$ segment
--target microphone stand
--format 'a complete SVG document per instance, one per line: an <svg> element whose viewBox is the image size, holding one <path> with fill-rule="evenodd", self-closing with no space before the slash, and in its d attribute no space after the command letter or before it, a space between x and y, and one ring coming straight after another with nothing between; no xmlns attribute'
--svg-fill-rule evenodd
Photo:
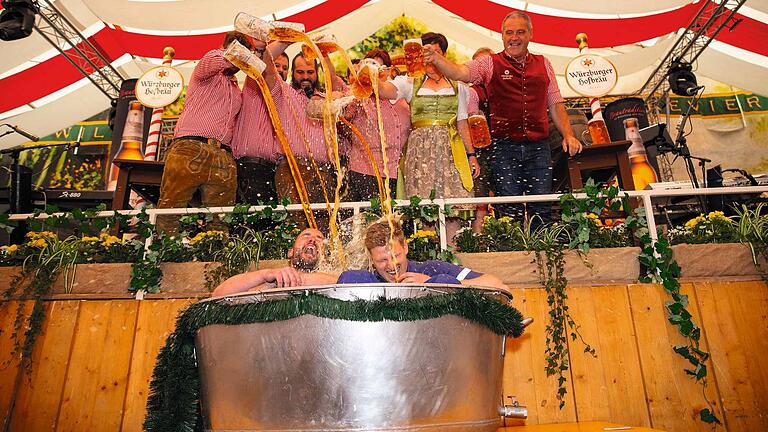
<svg viewBox="0 0 768 432"><path fill-rule="evenodd" d="M677 135L674 142L674 146L670 151L677 157L681 157L684 159L686 166L693 188L698 189L700 188L695 168L692 161L694 159L698 160L698 164L702 169L703 177L706 183L706 163L711 162L710 159L692 156L684 134L685 126L690 117L692 108L702 98L700 93L698 97L691 101L685 113L682 115L681 120L677 127ZM707 206L703 196L699 195L698 198L701 206L702 212L707 213Z"/></svg>

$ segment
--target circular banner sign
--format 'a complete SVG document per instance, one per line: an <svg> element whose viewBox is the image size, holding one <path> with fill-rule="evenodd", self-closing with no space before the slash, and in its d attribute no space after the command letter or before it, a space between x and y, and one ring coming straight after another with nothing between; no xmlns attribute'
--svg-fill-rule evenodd
<svg viewBox="0 0 768 432"><path fill-rule="evenodd" d="M593 97L599 97L607 94L613 89L617 82L618 78L618 74L614 65L608 60L600 56L589 54L585 54L576 57L570 61L566 68L565 76L567 83L571 89L582 96Z"/></svg>
<svg viewBox="0 0 768 432"><path fill-rule="evenodd" d="M137 80L135 91L136 98L145 106L152 108L160 108L170 104L177 100L182 92L184 84L184 79L180 72L176 69L170 66L159 66L148 70Z"/></svg>

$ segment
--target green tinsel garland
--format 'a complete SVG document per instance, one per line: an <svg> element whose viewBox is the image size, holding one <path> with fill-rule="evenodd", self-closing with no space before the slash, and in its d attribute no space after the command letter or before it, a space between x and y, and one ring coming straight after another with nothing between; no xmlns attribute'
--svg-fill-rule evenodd
<svg viewBox="0 0 768 432"><path fill-rule="evenodd" d="M520 336L523 331L521 314L517 309L471 290L460 290L452 293L418 298L344 301L312 293L296 294L284 299L235 305L213 302L203 302L192 305L178 316L174 333L170 335L158 356L151 383L144 429L151 432L172 431L202 431L202 420L199 408L199 392L200 382L194 356L194 338L197 330L203 327L216 324L235 325L286 320L304 315L353 321L410 321L430 319L450 314L460 316L484 326L499 335Z"/></svg>

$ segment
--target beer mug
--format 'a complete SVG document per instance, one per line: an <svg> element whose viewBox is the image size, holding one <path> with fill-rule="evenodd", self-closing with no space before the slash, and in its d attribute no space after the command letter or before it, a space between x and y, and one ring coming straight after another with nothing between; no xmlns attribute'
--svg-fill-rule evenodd
<svg viewBox="0 0 768 432"><path fill-rule="evenodd" d="M422 76L425 74L425 68L423 54L423 48L421 39L409 39L404 41L403 48L407 71L408 75L413 77Z"/></svg>
<svg viewBox="0 0 768 432"><path fill-rule="evenodd" d="M298 23L275 21L270 23L269 39L290 42L306 41L305 27L302 23Z"/></svg>
<svg viewBox="0 0 768 432"><path fill-rule="evenodd" d="M587 122L587 130L582 132L582 141L588 144L593 144L593 145L609 143L611 142L606 125L603 119L599 119L593 118ZM590 140L587 140L586 136L590 136Z"/></svg>
<svg viewBox="0 0 768 432"><path fill-rule="evenodd" d="M470 113L468 117L468 121L471 139L474 148L483 148L488 147L491 143L490 133L486 118L483 112L478 111Z"/></svg>
<svg viewBox="0 0 768 432"><path fill-rule="evenodd" d="M267 41L269 37L269 32L272 27L270 23L259 18L260 17L253 16L244 12L241 12L236 15L234 25L235 30L239 32L250 36L261 41Z"/></svg>
<svg viewBox="0 0 768 432"><path fill-rule="evenodd" d="M330 34L317 34L311 38L321 52L323 56L327 55L338 50L339 48L335 35ZM305 58L309 61L317 59L317 56L314 50L308 45L304 44L302 47L302 52Z"/></svg>
<svg viewBox="0 0 768 432"><path fill-rule="evenodd" d="M381 68L378 62L373 59L364 59L360 62L360 66L357 74L357 78L351 85L352 92L356 97L364 99L370 97L373 91L373 81L372 76L379 74Z"/></svg>
<svg viewBox="0 0 768 432"><path fill-rule="evenodd" d="M261 76L266 68L266 64L255 54L236 40L233 40L224 52L224 57L250 77L256 79L257 76Z"/></svg>

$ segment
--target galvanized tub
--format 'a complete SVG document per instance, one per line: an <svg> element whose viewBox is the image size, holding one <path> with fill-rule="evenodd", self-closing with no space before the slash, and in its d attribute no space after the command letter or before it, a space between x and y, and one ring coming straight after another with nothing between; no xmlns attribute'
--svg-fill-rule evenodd
<svg viewBox="0 0 768 432"><path fill-rule="evenodd" d="M204 426L209 431L494 431L500 426L501 389L504 338L475 323L454 315L411 322L353 322L306 315L283 321L232 326L212 325L199 329L196 338L196 354L200 373ZM447 285L380 285L363 284L333 286L302 289L341 299L409 298L449 293L458 287ZM285 297L291 290L240 295L206 300L239 303ZM501 301L510 301L506 295L493 291L487 291Z"/></svg>

